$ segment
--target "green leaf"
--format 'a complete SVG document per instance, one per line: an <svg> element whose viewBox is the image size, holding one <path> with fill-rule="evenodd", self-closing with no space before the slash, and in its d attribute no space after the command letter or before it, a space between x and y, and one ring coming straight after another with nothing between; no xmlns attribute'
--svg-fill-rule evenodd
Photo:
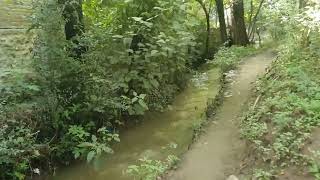
<svg viewBox="0 0 320 180"><path fill-rule="evenodd" d="M132 17L132 19L138 22L142 21L142 17Z"/></svg>
<svg viewBox="0 0 320 180"><path fill-rule="evenodd" d="M93 142L97 142L97 137L94 135L92 135L92 140Z"/></svg>
<svg viewBox="0 0 320 180"><path fill-rule="evenodd" d="M111 37L115 38L119 38L120 39L124 37L121 35L115 35Z"/></svg>
<svg viewBox="0 0 320 180"><path fill-rule="evenodd" d="M91 147L95 145L93 144L88 142L84 142L80 144L79 143L78 147Z"/></svg>
<svg viewBox="0 0 320 180"><path fill-rule="evenodd" d="M144 99L146 96L146 94L141 94L140 93L139 98Z"/></svg>
<svg viewBox="0 0 320 180"><path fill-rule="evenodd" d="M120 139L118 135L113 137L114 141L119 142L120 142Z"/></svg>
<svg viewBox="0 0 320 180"><path fill-rule="evenodd" d="M130 115L134 115L135 113L131 107L130 109L128 109L129 116Z"/></svg>
<svg viewBox="0 0 320 180"><path fill-rule="evenodd" d="M135 115L143 115L146 109L144 108L139 104L135 104L133 107L134 109Z"/></svg>
<svg viewBox="0 0 320 180"><path fill-rule="evenodd" d="M77 159L79 158L80 154L80 153L81 152L78 151L74 152L74 158Z"/></svg>
<svg viewBox="0 0 320 180"><path fill-rule="evenodd" d="M156 42L160 44L165 44L166 42L162 39L161 39Z"/></svg>
<svg viewBox="0 0 320 180"><path fill-rule="evenodd" d="M132 38L124 38L123 40L123 44L126 45L130 45L132 41ZM129 50L131 50L130 48Z"/></svg>
<svg viewBox="0 0 320 180"><path fill-rule="evenodd" d="M30 90L36 91L40 91L40 90L39 86L35 85L29 85L26 87Z"/></svg>
<svg viewBox="0 0 320 180"><path fill-rule="evenodd" d="M153 78L150 82L153 86L157 88L159 85L158 81L154 79Z"/></svg>
<svg viewBox="0 0 320 180"><path fill-rule="evenodd" d="M146 103L141 99L139 99L138 103L146 110L148 110L148 107Z"/></svg>
<svg viewBox="0 0 320 180"><path fill-rule="evenodd" d="M97 155L101 155L101 148L97 148L96 151Z"/></svg>
<svg viewBox="0 0 320 180"><path fill-rule="evenodd" d="M159 51L157 50L152 50L151 52L151 56L156 56L157 55Z"/></svg>
<svg viewBox="0 0 320 180"><path fill-rule="evenodd" d="M109 147L105 146L102 148L105 153L113 154L115 152Z"/></svg>
<svg viewBox="0 0 320 180"><path fill-rule="evenodd" d="M96 155L95 151L90 151L87 155L87 162L91 162L95 156Z"/></svg>
<svg viewBox="0 0 320 180"><path fill-rule="evenodd" d="M138 97L134 97L132 100L132 103L136 102L138 99Z"/></svg>
<svg viewBox="0 0 320 180"><path fill-rule="evenodd" d="M155 7L152 9L163 11L164 9L160 7Z"/></svg>

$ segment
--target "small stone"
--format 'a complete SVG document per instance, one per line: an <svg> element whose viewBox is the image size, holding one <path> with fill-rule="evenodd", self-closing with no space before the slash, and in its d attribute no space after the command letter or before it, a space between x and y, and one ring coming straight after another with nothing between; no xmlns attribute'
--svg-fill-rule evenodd
<svg viewBox="0 0 320 180"><path fill-rule="evenodd" d="M225 180L239 180L235 175L231 175Z"/></svg>

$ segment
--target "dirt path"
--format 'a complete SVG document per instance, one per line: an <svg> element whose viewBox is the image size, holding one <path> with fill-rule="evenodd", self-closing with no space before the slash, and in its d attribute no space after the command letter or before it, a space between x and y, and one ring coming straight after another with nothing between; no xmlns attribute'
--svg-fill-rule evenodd
<svg viewBox="0 0 320 180"><path fill-rule="evenodd" d="M248 57L240 66L233 79L234 81L230 83L229 94L233 95L229 97L226 97L222 106L215 117L213 124L208 127L206 133L202 135L199 139L184 156L179 169L171 174L168 179L173 180L223 180L227 179L229 175L233 174L241 165L244 153L246 149L244 141L240 139L239 124L239 117L244 103L248 100L250 91L253 83L257 77L265 72L265 68L270 64L274 56L270 50L252 57Z"/></svg>

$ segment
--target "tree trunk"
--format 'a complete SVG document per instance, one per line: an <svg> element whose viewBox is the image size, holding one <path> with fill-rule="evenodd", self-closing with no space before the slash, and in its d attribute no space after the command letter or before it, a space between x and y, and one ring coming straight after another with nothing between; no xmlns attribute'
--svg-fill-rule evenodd
<svg viewBox="0 0 320 180"><path fill-rule="evenodd" d="M249 24L247 28L248 29L247 32L249 33L251 28L253 16L254 7L253 2L253 0L251 0L250 3L250 13L249 20Z"/></svg>
<svg viewBox="0 0 320 180"><path fill-rule="evenodd" d="M299 9L301 9L305 8L306 4L306 0L299 0Z"/></svg>
<svg viewBox="0 0 320 180"><path fill-rule="evenodd" d="M258 36L259 43L259 47L263 46L262 45L261 39L260 30L256 30L258 31L256 32Z"/></svg>
<svg viewBox="0 0 320 180"><path fill-rule="evenodd" d="M82 5L82 0L59 0L59 3L63 5L63 16L65 20L65 31L66 39L69 40L70 40L76 36L79 36L83 34L84 30L83 16Z"/></svg>
<svg viewBox="0 0 320 180"><path fill-rule="evenodd" d="M206 44L205 49L205 56L207 57L209 54L210 38L211 32L210 18L209 13L205 10L206 14L207 30ZM205 9L205 7L203 8Z"/></svg>
<svg viewBox="0 0 320 180"><path fill-rule="evenodd" d="M67 40L71 40L75 46L72 50L73 56L78 57L80 57L83 52L85 52L86 47L79 45L79 41L75 38L78 36L81 36L84 32L85 31L83 18L82 1L83 0L58 0L59 3L63 5L63 16L65 20L65 35Z"/></svg>
<svg viewBox="0 0 320 180"><path fill-rule="evenodd" d="M217 11L218 13L220 28L221 41L224 43L227 41L227 33L225 20L224 7L223 0L216 0Z"/></svg>
<svg viewBox="0 0 320 180"><path fill-rule="evenodd" d="M237 45L245 46L249 44L249 41L248 36L246 30L245 22L244 17L244 7L243 0L233 0L232 5L232 16L233 32L233 36L234 44Z"/></svg>
<svg viewBox="0 0 320 180"><path fill-rule="evenodd" d="M249 38L250 40L253 36L255 32L256 28L256 26L255 28L258 16L259 15L262 8L262 6L265 0L261 0L257 11L253 19L250 23L249 34Z"/></svg>
<svg viewBox="0 0 320 180"><path fill-rule="evenodd" d="M206 22L207 26L206 31L207 29L207 34L206 38L205 47L204 57L207 58L208 58L209 54L210 37L211 31L210 32L211 27L210 22L210 17L209 12L206 7L203 1L201 0L196 0L201 6L205 14L206 18Z"/></svg>

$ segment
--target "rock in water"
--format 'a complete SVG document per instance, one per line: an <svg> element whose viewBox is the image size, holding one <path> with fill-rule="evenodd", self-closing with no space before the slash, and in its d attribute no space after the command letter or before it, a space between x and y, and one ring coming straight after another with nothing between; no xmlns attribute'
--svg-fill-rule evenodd
<svg viewBox="0 0 320 180"><path fill-rule="evenodd" d="M231 175L225 180L239 180L235 175Z"/></svg>

